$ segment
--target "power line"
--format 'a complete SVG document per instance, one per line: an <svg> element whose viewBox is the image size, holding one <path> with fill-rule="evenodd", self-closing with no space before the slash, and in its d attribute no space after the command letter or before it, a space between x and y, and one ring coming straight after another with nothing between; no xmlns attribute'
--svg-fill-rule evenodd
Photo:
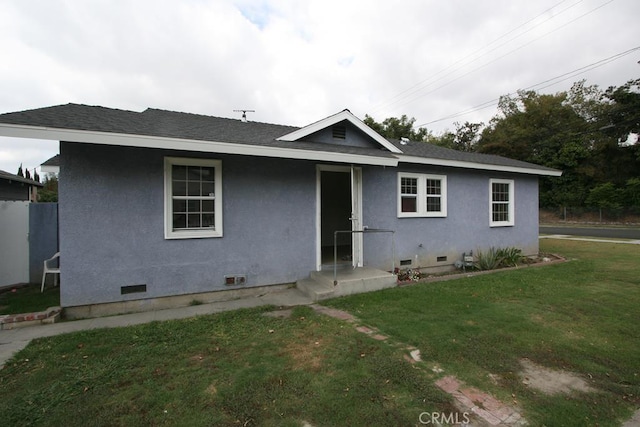
<svg viewBox="0 0 640 427"><path fill-rule="evenodd" d="M423 84L453 68L453 73L465 66L469 65L499 48L531 31L541 25L547 22L579 4L585 0L580 0L561 10L553 16L539 23L492 49L483 53L467 63L455 68L453 67L467 59L476 55L507 36L524 27L538 18L546 14L566 1L567 0L563 0L558 3L525 22L498 37L477 51L466 56L458 60L431 76L421 81L391 98L389 101L379 104L373 108L373 112L380 110L381 108L391 106L416 93L448 77L444 76L426 85Z"/></svg>
<svg viewBox="0 0 640 427"><path fill-rule="evenodd" d="M536 90L541 90L559 83L607 64L630 54L636 51L640 50L640 46L628 50L603 59L571 71L524 88L523 90L529 90L538 87ZM482 103L459 112L446 116L442 118L424 123L417 126L418 128L438 122L454 118L494 106L498 104L500 98L496 98ZM516 94L518 92L513 92L506 95L509 96ZM546 86L541 86L546 84Z"/></svg>
<svg viewBox="0 0 640 427"><path fill-rule="evenodd" d="M547 36L588 15L614 1L615 0L610 0L601 5L556 28L512 50L461 75L425 93L423 93L406 102L401 105L407 105L425 96L451 84L460 79L493 63Z"/></svg>

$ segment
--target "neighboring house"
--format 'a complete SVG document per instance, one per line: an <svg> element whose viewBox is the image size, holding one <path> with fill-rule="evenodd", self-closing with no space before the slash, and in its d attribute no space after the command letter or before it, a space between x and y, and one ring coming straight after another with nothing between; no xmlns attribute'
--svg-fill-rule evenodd
<svg viewBox="0 0 640 427"><path fill-rule="evenodd" d="M41 164L41 171L42 173L46 173L59 174L60 158L59 154L57 154Z"/></svg>
<svg viewBox="0 0 640 427"><path fill-rule="evenodd" d="M0 170L0 200L11 201L26 201L37 202L37 189L44 186L40 182L13 174Z"/></svg>
<svg viewBox="0 0 640 427"><path fill-rule="evenodd" d="M69 104L0 115L0 135L59 140L61 174L59 215L62 276L61 302L70 314L95 315L102 306L114 311L150 310L169 297L182 304L213 292L298 282L314 271L333 268L335 230L385 229L395 232L338 234L338 260L358 268L366 267L389 271L394 266L448 269L466 252L493 247L518 247L527 255L538 254L538 176L559 176L561 171L500 157L455 151L420 142L386 140L346 110L302 128L151 109L139 113L93 106Z"/></svg>

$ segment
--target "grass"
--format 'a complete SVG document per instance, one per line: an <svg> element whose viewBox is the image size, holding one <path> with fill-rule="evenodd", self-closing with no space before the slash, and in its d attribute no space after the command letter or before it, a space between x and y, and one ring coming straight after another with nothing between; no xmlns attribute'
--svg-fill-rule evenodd
<svg viewBox="0 0 640 427"><path fill-rule="evenodd" d="M264 317L265 308L237 311L177 321L159 322L132 327L75 333L33 341L0 371L0 415L3 425L87 425L300 426L304 420L316 426L331 425L414 425L422 411L454 411L447 396L433 385L434 378L418 370L404 360L399 349L385 342L376 341L339 321L316 313L306 306L294 309L290 318Z"/></svg>
<svg viewBox="0 0 640 427"><path fill-rule="evenodd" d="M30 284L26 286L17 286L13 288L8 288L0 294L0 315L5 314L16 314L43 311L50 307L56 306L60 306L59 287L47 285L43 293L40 292L41 284Z"/></svg>
<svg viewBox="0 0 640 427"><path fill-rule="evenodd" d="M417 425L420 412L453 412L451 398L432 385L439 376L455 375L468 384L486 390L508 403L516 401L531 426L620 425L640 404L640 332L637 327L640 322L640 246L554 240L542 240L541 251L569 256L571 262L538 268L530 267L438 283L427 283L331 300L325 304L348 310L370 326L375 326L392 339L382 343L355 331L349 324L317 314L307 307L297 307L289 318L264 317L265 308L237 311L209 316L114 329L88 331L34 340L0 370L0 415L3 425L143 425L300 426L304 420L315 426L352 425ZM597 391L548 396L525 387L517 374L523 357L543 366L578 373ZM405 362L399 342L417 346L421 351L424 370ZM435 363L445 370L440 375L430 372Z"/></svg>
<svg viewBox="0 0 640 427"><path fill-rule="evenodd" d="M366 323L399 340L417 346L431 363L439 363L447 372L455 374L468 383L487 390L508 401L514 396L532 425L617 425L640 405L640 331L637 326L640 322L640 246L553 240L542 240L541 251L562 254L575 260L541 268L526 268L453 281L428 284L332 300L329 305L350 311ZM520 369L519 360L526 357L543 366L575 372L587 379L597 392L550 396L528 389L517 374ZM498 375L501 380L495 385L488 374Z"/></svg>

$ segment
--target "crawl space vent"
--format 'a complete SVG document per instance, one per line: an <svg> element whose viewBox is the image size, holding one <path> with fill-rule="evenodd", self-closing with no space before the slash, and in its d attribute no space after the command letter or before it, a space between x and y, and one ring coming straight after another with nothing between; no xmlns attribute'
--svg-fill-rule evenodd
<svg viewBox="0 0 640 427"><path fill-rule="evenodd" d="M246 284L246 276L244 275L227 275L224 277L225 281L225 285L229 286L233 286L242 285Z"/></svg>
<svg viewBox="0 0 640 427"><path fill-rule="evenodd" d="M143 293L147 291L147 285L145 284L137 284L139 285L135 285L123 286L121 288L121 295L129 294L134 293Z"/></svg>
<svg viewBox="0 0 640 427"><path fill-rule="evenodd" d="M407 259L405 260L400 260L400 265L402 266L411 265L412 261L411 259Z"/></svg>
<svg viewBox="0 0 640 427"><path fill-rule="evenodd" d="M447 256L438 256L437 258L437 262L443 262L447 261Z"/></svg>

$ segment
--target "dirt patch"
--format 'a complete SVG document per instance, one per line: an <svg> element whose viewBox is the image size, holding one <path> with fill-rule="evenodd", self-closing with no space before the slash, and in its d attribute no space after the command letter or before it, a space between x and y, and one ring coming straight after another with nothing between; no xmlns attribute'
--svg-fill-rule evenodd
<svg viewBox="0 0 640 427"><path fill-rule="evenodd" d="M591 392L596 390L588 385L587 382L576 374L562 370L554 370L538 365L527 359L521 359L520 362L523 367L523 371L519 374L522 379L524 384L546 394L570 393L574 391L583 392Z"/></svg>
<svg viewBox="0 0 640 427"><path fill-rule="evenodd" d="M282 310L279 310L263 313L264 316L276 318L290 318L292 314L293 309L286 309Z"/></svg>
<svg viewBox="0 0 640 427"><path fill-rule="evenodd" d="M325 346L330 345L325 338L321 339L317 339L306 337L298 337L287 344L283 350L291 359L293 363L292 366L293 369L302 369L314 371L318 371L322 366L325 358L324 351Z"/></svg>

